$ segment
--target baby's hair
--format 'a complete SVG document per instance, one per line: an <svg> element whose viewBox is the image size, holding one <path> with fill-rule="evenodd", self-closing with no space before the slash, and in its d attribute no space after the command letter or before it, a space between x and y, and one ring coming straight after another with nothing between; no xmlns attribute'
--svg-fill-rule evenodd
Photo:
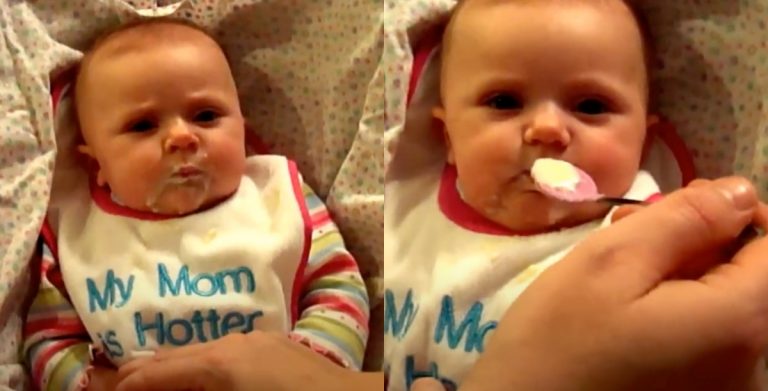
<svg viewBox="0 0 768 391"><path fill-rule="evenodd" d="M618 0L626 5L637 25L640 33L647 81L647 89L650 89L650 74L656 65L655 49L648 22L640 8L637 0ZM491 3L499 3L517 1L517 2L550 1L572 2L575 0L458 0L454 8L445 27L443 34L441 49L441 55L444 59L450 51L454 25L463 8L467 6L467 4L479 1L483 1ZM580 0L583 2L606 2L609 0ZM651 107L651 100L650 91L646 91L648 101L648 106Z"/></svg>

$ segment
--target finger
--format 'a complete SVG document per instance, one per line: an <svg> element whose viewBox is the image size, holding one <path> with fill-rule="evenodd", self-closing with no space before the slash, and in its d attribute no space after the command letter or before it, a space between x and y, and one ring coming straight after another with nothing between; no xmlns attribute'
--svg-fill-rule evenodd
<svg viewBox="0 0 768 391"><path fill-rule="evenodd" d="M209 365L205 365L205 361L192 357L167 360L153 365L146 365L142 366L119 381L115 391L175 391L198 390L204 391L211 390L226 389Z"/></svg>
<svg viewBox="0 0 768 391"><path fill-rule="evenodd" d="M212 343L199 343L171 349L158 349L153 356L134 359L121 366L118 370L118 379L121 380L129 376L134 372L148 365L155 365L159 362L180 357L187 357L196 356L212 348Z"/></svg>
<svg viewBox="0 0 768 391"><path fill-rule="evenodd" d="M658 346L672 345L681 346L717 347L722 346L738 347L741 353L747 353L757 358L763 353L768 336L768 301L764 300L768 292L768 263L765 258L768 251L768 239L760 239L749 244L730 262L724 263L712 269L696 281L672 280L663 283L633 303L632 308L636 318L629 323L640 324L652 318L651 323L669 325L665 330L664 335L659 334L660 340L655 341ZM680 322L681 312L695 321L695 333L691 331L692 325ZM702 337L706 340L705 346L700 343ZM642 356L644 352L637 352Z"/></svg>
<svg viewBox="0 0 768 391"><path fill-rule="evenodd" d="M768 230L768 205L761 202L758 207L758 211L756 215L753 223L754 223L756 227L761 229L764 231Z"/></svg>
<svg viewBox="0 0 768 391"><path fill-rule="evenodd" d="M433 378L422 378L415 381L412 386L410 391L447 391L440 382Z"/></svg>
<svg viewBox="0 0 768 391"><path fill-rule="evenodd" d="M611 223L615 223L625 217L642 209L646 205L625 205L618 208L611 216ZM689 183L686 187L695 188L707 185L712 183L712 180L702 179L695 179Z"/></svg>
<svg viewBox="0 0 768 391"><path fill-rule="evenodd" d="M768 296L768 238L760 238L745 245L734 257L731 263L723 265L711 271L700 280L708 285L723 289L739 297L739 301L746 304L753 302L757 303L764 307L768 307L764 298Z"/></svg>
<svg viewBox="0 0 768 391"><path fill-rule="evenodd" d="M160 361L185 356L191 356L200 354L212 349L217 345L219 345L223 342L223 338L221 339L203 343L198 343L176 347L159 349L151 359L155 361Z"/></svg>
<svg viewBox="0 0 768 391"><path fill-rule="evenodd" d="M691 187L693 188L707 185L712 183L712 180L704 179L694 179L685 187Z"/></svg>
<svg viewBox="0 0 768 391"><path fill-rule="evenodd" d="M161 362L180 358L201 357L213 351L222 350L227 351L232 346L241 347L248 344L249 349L270 349L264 344L270 342L286 342L281 346L286 346L290 349L299 350L307 350L305 346L297 342L290 341L288 337L277 333L265 332L256 330L247 334L232 333L216 340L208 342L195 344L169 349L162 349L157 350L154 356L135 359L121 366L118 371L118 379L122 380L143 367L147 365L156 365Z"/></svg>
<svg viewBox="0 0 768 391"><path fill-rule="evenodd" d="M614 223L642 209L645 206L635 205L627 205L617 208L611 216L611 223Z"/></svg>
<svg viewBox="0 0 768 391"><path fill-rule="evenodd" d="M606 284L612 280L618 291L631 296L643 294L673 273L688 261L707 251L715 251L737 237L741 230L756 217L758 206L757 196L753 186L746 179L733 177L714 181L709 184L683 189L671 194L655 204L645 207L642 213L635 213L590 237L577 247L567 259L575 260L566 268L572 273L582 274L587 278Z"/></svg>
<svg viewBox="0 0 768 391"><path fill-rule="evenodd" d="M117 375L118 381L123 379L143 366L148 364L152 362L152 357L147 357L141 358L134 359L122 365L118 368Z"/></svg>

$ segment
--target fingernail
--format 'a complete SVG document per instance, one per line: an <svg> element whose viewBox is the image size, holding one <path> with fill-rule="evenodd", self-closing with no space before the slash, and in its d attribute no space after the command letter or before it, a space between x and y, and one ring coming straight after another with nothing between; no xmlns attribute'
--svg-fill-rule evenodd
<svg viewBox="0 0 768 391"><path fill-rule="evenodd" d="M730 178L716 182L717 187L733 204L736 209L742 211L752 210L756 205L756 195L754 189L747 180L740 178Z"/></svg>

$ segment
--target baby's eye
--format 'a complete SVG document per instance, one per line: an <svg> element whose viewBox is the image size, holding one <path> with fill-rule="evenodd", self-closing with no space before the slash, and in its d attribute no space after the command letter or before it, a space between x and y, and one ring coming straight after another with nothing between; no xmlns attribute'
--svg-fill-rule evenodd
<svg viewBox="0 0 768 391"><path fill-rule="evenodd" d="M156 123L148 119L141 119L131 124L128 129L131 132L141 133L150 131L156 128Z"/></svg>
<svg viewBox="0 0 768 391"><path fill-rule="evenodd" d="M492 108L496 110L517 110L522 108L522 104L521 100L514 96L509 94L499 94L494 96L488 100L487 105Z"/></svg>
<svg viewBox="0 0 768 391"><path fill-rule="evenodd" d="M604 114L610 111L609 106L606 102L596 98L589 98L579 101L576 106L575 110L580 113L588 115L597 115Z"/></svg>
<svg viewBox="0 0 768 391"><path fill-rule="evenodd" d="M220 117L219 113L215 111L210 109L206 109L199 112L193 118L194 122L201 123L208 123L216 121Z"/></svg>

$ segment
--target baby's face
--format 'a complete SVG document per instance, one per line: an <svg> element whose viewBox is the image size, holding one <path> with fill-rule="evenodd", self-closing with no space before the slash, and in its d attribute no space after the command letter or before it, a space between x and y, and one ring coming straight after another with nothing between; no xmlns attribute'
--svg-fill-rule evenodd
<svg viewBox="0 0 768 391"><path fill-rule="evenodd" d="M549 157L566 160L582 168L594 178L601 193L617 197L628 190L639 168L646 130L646 76L641 36L631 15L621 3L544 1L530 2L511 1L501 4L497 0L495 5L468 5L456 22L449 49L445 57L442 81L443 101L434 114L444 122L448 147L448 161L457 167L459 187L466 202L486 217L515 231L544 231L578 224L598 217L606 212L605 206L564 204L547 198L535 190L529 171L536 158Z"/></svg>
<svg viewBox="0 0 768 391"><path fill-rule="evenodd" d="M85 142L81 149L98 163L97 177L99 185L108 185L117 200L132 209L172 215L187 214L226 198L238 188L245 167L244 126L236 89L225 57L215 45L199 36L186 42L160 43L130 50L97 53L78 79L77 96L78 115Z"/></svg>

